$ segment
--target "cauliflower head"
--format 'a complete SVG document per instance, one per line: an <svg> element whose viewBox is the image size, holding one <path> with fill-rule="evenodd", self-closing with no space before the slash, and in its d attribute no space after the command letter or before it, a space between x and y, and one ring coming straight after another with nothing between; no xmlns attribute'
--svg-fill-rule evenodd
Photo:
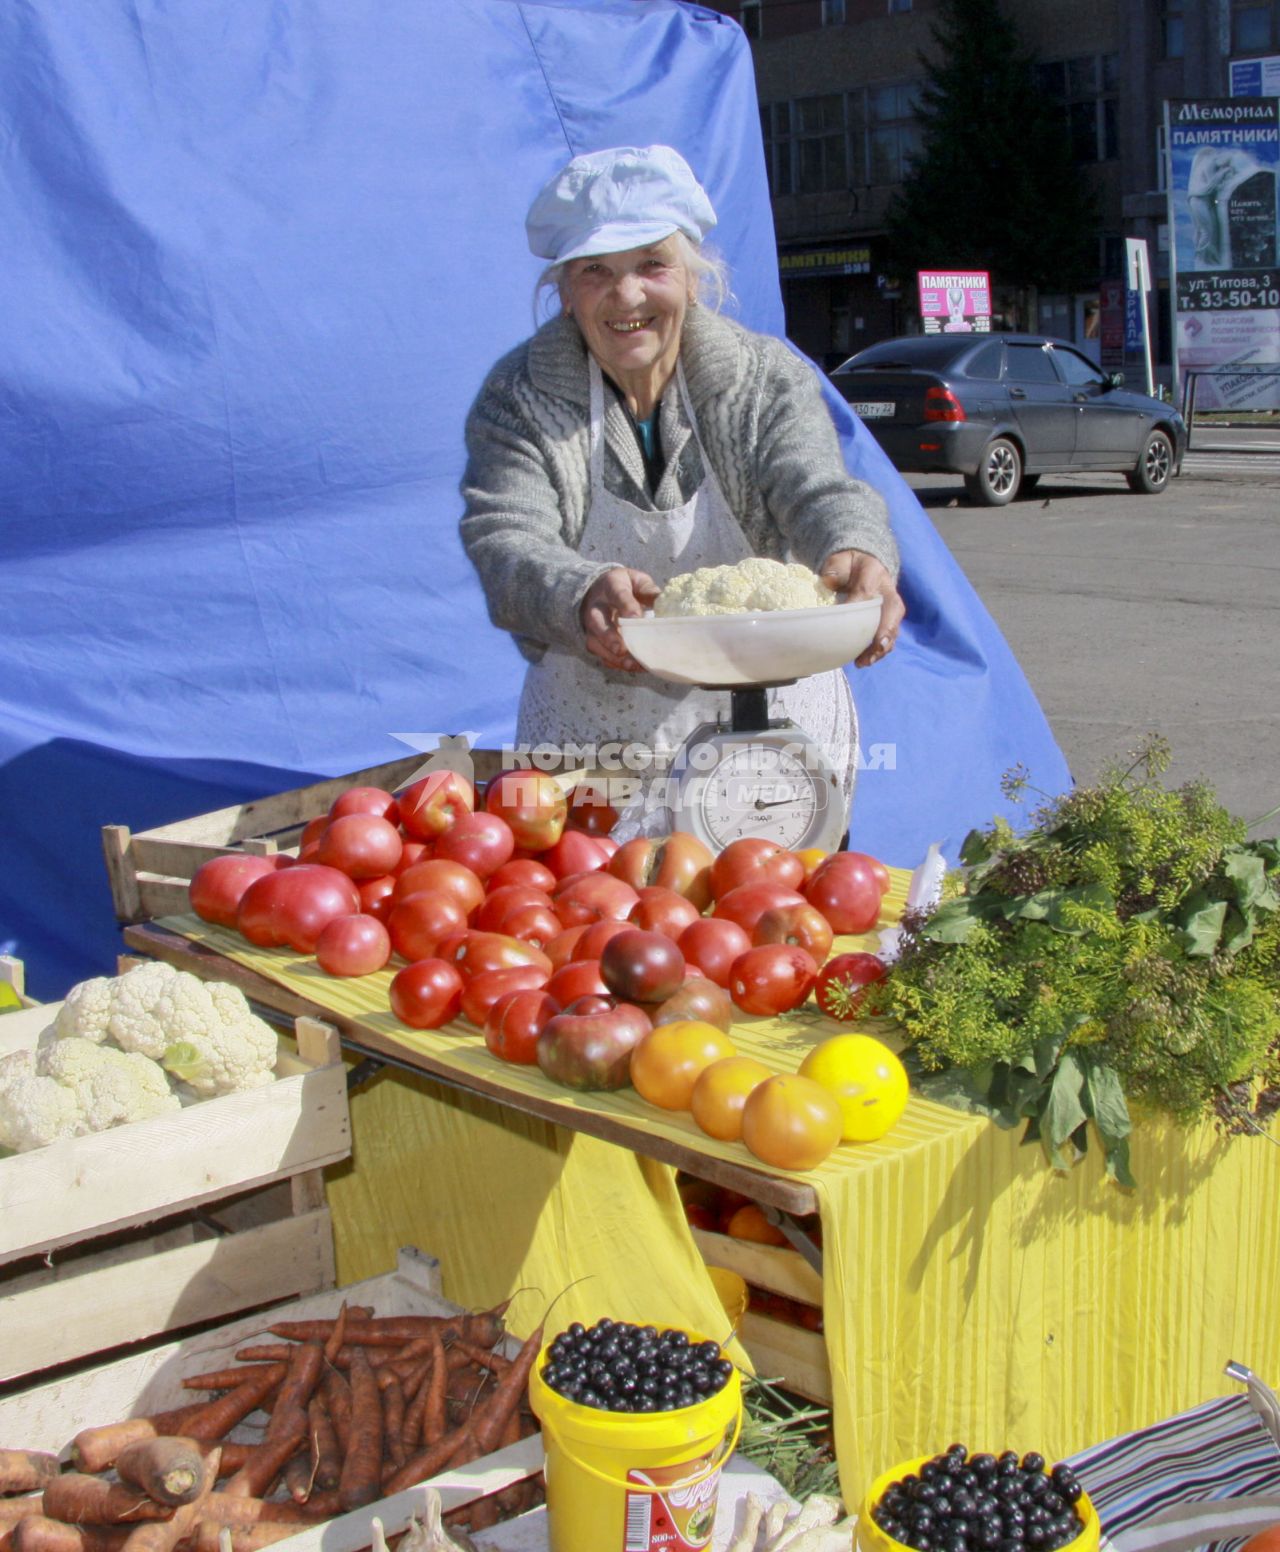
<svg viewBox="0 0 1280 1552"><path fill-rule="evenodd" d="M51 1027L39 1040L36 1053L36 1071L66 1087L75 1097L88 1130L98 1131L127 1122L141 1120L180 1109L180 1102L159 1064L138 1053L129 1053L76 1036L59 1038Z"/></svg>
<svg viewBox="0 0 1280 1552"><path fill-rule="evenodd" d="M76 1093L53 1078L38 1074L35 1069L35 1051L23 1048L0 1058L0 1147L22 1152L88 1132Z"/></svg>
<svg viewBox="0 0 1280 1552"><path fill-rule="evenodd" d="M273 1081L278 1052L276 1032L250 1009L246 998L238 988L221 982L204 986L217 1017L213 1022L170 1043L162 1058L165 1070L189 1086L201 1098L262 1086Z"/></svg>
<svg viewBox="0 0 1280 1552"><path fill-rule="evenodd" d="M59 1036L74 1036L100 1043L108 1038L108 1024L112 1010L115 979L107 977L96 977L72 986L58 1012L53 1026Z"/></svg>
<svg viewBox="0 0 1280 1552"><path fill-rule="evenodd" d="M733 565L706 567L671 578L654 604L655 616L723 615L749 612L804 608L833 604L836 597L809 567L799 563L785 563L762 557L749 557Z"/></svg>

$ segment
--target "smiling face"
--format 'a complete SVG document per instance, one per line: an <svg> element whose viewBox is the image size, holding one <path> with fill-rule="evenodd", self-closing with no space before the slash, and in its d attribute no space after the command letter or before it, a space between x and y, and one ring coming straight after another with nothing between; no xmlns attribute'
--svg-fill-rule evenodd
<svg viewBox="0 0 1280 1552"><path fill-rule="evenodd" d="M647 417L675 370L684 319L691 296L692 279L674 236L642 248L571 260L566 266L561 288L562 304L574 318L593 357L626 394L630 408L641 418Z"/></svg>

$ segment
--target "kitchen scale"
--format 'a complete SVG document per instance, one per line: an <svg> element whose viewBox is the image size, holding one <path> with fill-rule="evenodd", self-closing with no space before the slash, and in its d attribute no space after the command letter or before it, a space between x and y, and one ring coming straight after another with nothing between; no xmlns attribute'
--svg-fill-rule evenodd
<svg viewBox="0 0 1280 1552"><path fill-rule="evenodd" d="M685 739L669 772L675 787L668 809L673 828L694 834L716 853L743 836L763 838L792 850L816 847L829 851L838 847L848 825L839 779L821 747L790 719L769 720L768 689L848 664L870 644L879 621L879 598L809 608L728 615L622 618L617 624L629 651L649 672L670 681L730 692L728 718L702 724Z"/></svg>

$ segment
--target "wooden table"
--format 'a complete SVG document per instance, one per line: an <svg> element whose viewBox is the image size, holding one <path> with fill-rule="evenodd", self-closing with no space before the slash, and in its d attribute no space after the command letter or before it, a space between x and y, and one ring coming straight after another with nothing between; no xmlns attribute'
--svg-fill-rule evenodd
<svg viewBox="0 0 1280 1552"><path fill-rule="evenodd" d="M813 1185L712 1156L690 1143L679 1142L629 1123L626 1118L570 1106L550 1097L545 1099L518 1091L503 1081L503 1063L493 1062L492 1071L460 1077L457 1071L423 1053L411 1052L359 1021L311 1000L246 966L155 922L124 927L124 941L134 950L201 977L232 982L257 1004L290 1017L306 1015L322 1019L338 1028L344 1046L361 1055L429 1078L446 1086L482 1095L510 1108L626 1148L743 1195L780 1214L779 1227L792 1238L791 1230L804 1241L796 1246L812 1265L820 1265L819 1252L790 1220L815 1214L819 1207Z"/></svg>

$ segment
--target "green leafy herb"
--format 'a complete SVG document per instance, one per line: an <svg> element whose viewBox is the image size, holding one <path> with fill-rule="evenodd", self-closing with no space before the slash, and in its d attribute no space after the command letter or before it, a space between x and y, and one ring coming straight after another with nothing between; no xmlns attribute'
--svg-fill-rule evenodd
<svg viewBox="0 0 1280 1552"><path fill-rule="evenodd" d="M1168 765L1168 747L1154 738L1097 782L1044 803L1021 835L1003 819L965 838L959 888L931 913L906 914L901 957L888 979L868 990L867 1009L898 1019L909 1037L908 1061L926 1095L984 1111L1040 1141L1054 1167L1069 1168L1096 1133L1113 1180L1132 1185L1128 1159L1131 1102L1156 1107L1188 1122L1211 1112L1231 1131L1255 1131L1280 1105L1280 843L1247 840L1248 827L1225 810L1203 782L1168 790L1158 779ZM1013 797L1026 791L1026 774L1015 770L1002 786Z"/></svg>

